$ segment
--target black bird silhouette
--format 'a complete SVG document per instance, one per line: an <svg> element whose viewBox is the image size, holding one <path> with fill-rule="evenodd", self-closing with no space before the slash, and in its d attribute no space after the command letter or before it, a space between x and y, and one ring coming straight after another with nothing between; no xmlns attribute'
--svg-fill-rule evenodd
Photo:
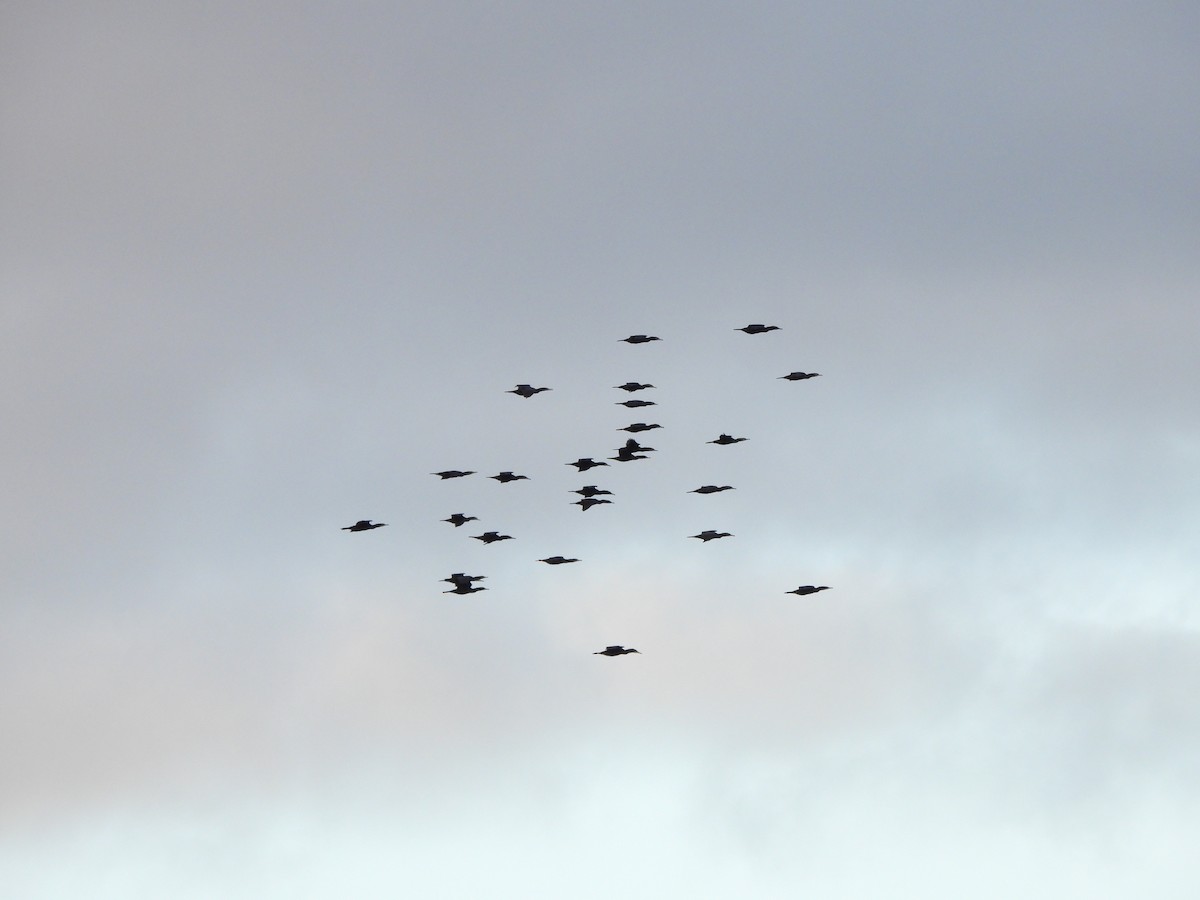
<svg viewBox="0 0 1200 900"><path fill-rule="evenodd" d="M579 501L575 501L574 505L581 505L581 511L586 511L593 506L604 504L611 504L612 501L605 499L601 499L593 497L586 497Z"/></svg>
<svg viewBox="0 0 1200 900"><path fill-rule="evenodd" d="M447 578L441 580L447 582L457 587L465 586L469 586L476 581L485 580L487 576L474 576L459 572L453 574Z"/></svg>
<svg viewBox="0 0 1200 900"><path fill-rule="evenodd" d="M628 408L637 408L657 405L654 401L638 400L619 401L616 405L622 405Z"/></svg>
<svg viewBox="0 0 1200 900"><path fill-rule="evenodd" d="M607 646L604 650L594 652L593 655L603 655L613 657L633 653L641 653L637 650L632 648L627 649L620 645Z"/></svg>
<svg viewBox="0 0 1200 900"><path fill-rule="evenodd" d="M513 539L512 536L499 534L497 531L489 531L477 536L471 536L475 539L480 540L486 544L504 540Z"/></svg>
<svg viewBox="0 0 1200 900"><path fill-rule="evenodd" d="M624 342L631 344L638 344L661 340L661 338L654 336L650 336L642 334L635 335L632 335L624 339L620 339Z"/></svg>
<svg viewBox="0 0 1200 900"><path fill-rule="evenodd" d="M758 324L752 324L736 330L740 330L748 334L759 334L775 330L779 330L779 326Z"/></svg>
<svg viewBox="0 0 1200 900"><path fill-rule="evenodd" d="M646 383L645 384L634 382L627 382L624 384L619 386L615 386L615 389L622 389L630 393L656 387L652 384Z"/></svg>
<svg viewBox="0 0 1200 900"><path fill-rule="evenodd" d="M649 459L649 456L636 453L628 447L622 447L617 449L617 455L607 459L623 462L638 460ZM651 448L643 448L646 449L653 449Z"/></svg>
<svg viewBox="0 0 1200 900"><path fill-rule="evenodd" d="M819 377L821 373L808 373L797 371L784 376L779 376L779 378L791 381L805 380L814 377Z"/></svg>
<svg viewBox="0 0 1200 900"><path fill-rule="evenodd" d="M528 476L522 475L516 475L509 471L503 471L498 474L489 477L499 481L501 483L506 483L518 480L529 480Z"/></svg>
<svg viewBox="0 0 1200 900"><path fill-rule="evenodd" d="M568 463L565 465L575 466L580 473L584 472L591 468L601 466L607 466L607 462L598 462L590 458L581 458L574 462Z"/></svg>
<svg viewBox="0 0 1200 900"><path fill-rule="evenodd" d="M710 494L735 489L731 486L705 485L690 492L702 494Z"/></svg>
<svg viewBox="0 0 1200 900"><path fill-rule="evenodd" d="M712 540L730 536L734 536L730 533L718 532L711 530L707 530L696 535L690 536L689 537L701 539L703 543Z"/></svg>
<svg viewBox="0 0 1200 900"><path fill-rule="evenodd" d="M444 471L432 473L438 476L443 480L463 477L476 473L473 471L451 470L446 470Z"/></svg>
<svg viewBox="0 0 1200 900"><path fill-rule="evenodd" d="M538 560L551 565L559 565L569 563L575 563L581 560L574 558L565 558L560 555L550 557Z"/></svg>
<svg viewBox="0 0 1200 900"><path fill-rule="evenodd" d="M481 591L487 590L487 588L483 586L476 586L469 584L460 584L451 590L443 591L443 593L451 593L461 595L465 595Z"/></svg>
<svg viewBox="0 0 1200 900"><path fill-rule="evenodd" d="M455 513L446 519L440 520L458 527L470 521L478 521L478 518L473 516L467 516L461 513Z"/></svg>
<svg viewBox="0 0 1200 900"><path fill-rule="evenodd" d="M572 491L586 498L590 498L600 495L612 495L611 491L600 489L594 485L587 485L580 489Z"/></svg>
<svg viewBox="0 0 1200 900"><path fill-rule="evenodd" d="M342 527L341 530L345 530L353 532L360 532L375 529L381 527L385 527L387 523L373 523L369 520L360 520L353 525Z"/></svg>
<svg viewBox="0 0 1200 900"><path fill-rule="evenodd" d="M535 388L528 384L518 384L515 388L505 392L513 393L527 399L540 392L552 390L547 387Z"/></svg>
<svg viewBox="0 0 1200 900"><path fill-rule="evenodd" d="M631 438L626 441L623 447L624 450L631 452L655 452L655 448L652 448L640 445L635 439ZM621 452L621 448L618 448L617 452Z"/></svg>
<svg viewBox="0 0 1200 900"><path fill-rule="evenodd" d="M794 594L801 596L812 594L820 591L829 589L829 586L824 586L802 585L796 589L784 593Z"/></svg>
<svg viewBox="0 0 1200 900"><path fill-rule="evenodd" d="M723 445L728 445L747 440L745 437L735 438L727 434L721 434L717 439L706 442L709 443Z"/></svg>
<svg viewBox="0 0 1200 900"><path fill-rule="evenodd" d="M638 433L654 429L661 428L662 426L658 424L634 423L626 427L617 429L618 430L634 433Z"/></svg>

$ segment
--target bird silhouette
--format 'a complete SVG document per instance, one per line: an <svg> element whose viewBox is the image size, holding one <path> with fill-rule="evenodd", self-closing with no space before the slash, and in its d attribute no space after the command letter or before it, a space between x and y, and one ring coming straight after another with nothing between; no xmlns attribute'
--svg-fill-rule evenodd
<svg viewBox="0 0 1200 900"><path fill-rule="evenodd" d="M634 423L618 430L633 433L638 433L654 429L662 428L662 426L658 424Z"/></svg>
<svg viewBox="0 0 1200 900"><path fill-rule="evenodd" d="M581 511L586 511L594 506L604 504L611 504L612 501L605 499L601 499L593 497L586 497L579 501L575 501L573 505L578 505L581 507Z"/></svg>
<svg viewBox="0 0 1200 900"><path fill-rule="evenodd" d="M660 341L661 338L654 336L650 336L642 334L638 334L636 335L632 335L624 339L620 339L624 342L631 344L638 344L655 341Z"/></svg>
<svg viewBox="0 0 1200 900"><path fill-rule="evenodd" d="M590 498L600 495L612 495L611 491L600 489L594 485L587 485L580 489L572 491L586 498Z"/></svg>
<svg viewBox="0 0 1200 900"><path fill-rule="evenodd" d="M473 471L451 470L446 470L440 472L430 473L438 476L443 480L463 477L476 473Z"/></svg>
<svg viewBox="0 0 1200 900"><path fill-rule="evenodd" d="M381 527L385 527L387 523L373 523L369 520L360 520L353 525L342 527L341 530L345 530L353 532L360 532L375 529Z"/></svg>
<svg viewBox="0 0 1200 900"><path fill-rule="evenodd" d="M483 586L476 586L468 584L461 584L450 590L444 591L442 593L464 595L486 590L488 589Z"/></svg>
<svg viewBox="0 0 1200 900"><path fill-rule="evenodd" d="M593 655L603 655L611 657L619 656L632 653L641 653L637 650L632 648L627 649L620 645L607 646L604 650L594 652Z"/></svg>
<svg viewBox="0 0 1200 900"><path fill-rule="evenodd" d="M703 494L710 494L735 489L731 486L704 485L704 486L688 492Z"/></svg>
<svg viewBox="0 0 1200 900"><path fill-rule="evenodd" d="M736 438L726 434L721 434L717 439L706 442L707 443L722 445L728 445L748 440L743 437Z"/></svg>
<svg viewBox="0 0 1200 900"><path fill-rule="evenodd" d="M538 393L551 390L551 388L545 387L535 388L528 384L518 384L515 388L506 392L515 394L527 399Z"/></svg>
<svg viewBox="0 0 1200 900"><path fill-rule="evenodd" d="M616 405L622 405L628 408L638 408L657 405L654 401L638 400L619 401Z"/></svg>
<svg viewBox="0 0 1200 900"><path fill-rule="evenodd" d="M617 452L621 452L621 449L631 452L655 452L655 448L652 448L641 445L635 439L631 438L624 443L623 448L618 448Z"/></svg>
<svg viewBox="0 0 1200 900"><path fill-rule="evenodd" d="M652 384L646 383L645 384L634 382L627 382L624 384L619 386L615 386L615 389L622 389L630 393L656 387Z"/></svg>
<svg viewBox="0 0 1200 900"><path fill-rule="evenodd" d="M498 474L490 477L502 483L506 483L518 480L529 480L528 476L522 475L516 475L509 471L503 471Z"/></svg>
<svg viewBox="0 0 1200 900"><path fill-rule="evenodd" d="M815 377L819 377L821 373L808 373L797 371L784 376L779 376L780 379L792 381L806 380Z"/></svg>
<svg viewBox="0 0 1200 900"><path fill-rule="evenodd" d="M627 447L622 447L617 449L617 455L608 459L622 462L649 459L649 456L636 453Z"/></svg>
<svg viewBox="0 0 1200 900"><path fill-rule="evenodd" d="M456 513L445 519L440 521L448 522L456 527L459 527L470 521L478 521L478 518L473 516L467 516L461 513Z"/></svg>
<svg viewBox="0 0 1200 900"><path fill-rule="evenodd" d="M779 326L758 324L752 324L736 330L740 330L748 334L760 334L775 330L779 330Z"/></svg>
<svg viewBox="0 0 1200 900"><path fill-rule="evenodd" d="M820 591L829 589L829 586L824 586L802 585L796 589L784 593L794 594L801 596L812 594Z"/></svg>
<svg viewBox="0 0 1200 900"><path fill-rule="evenodd" d="M460 573L454 573L450 576L441 580L457 587L465 585L469 586L476 581L485 580L487 576L474 576L459 572Z"/></svg>
<svg viewBox="0 0 1200 900"><path fill-rule="evenodd" d="M575 466L580 473L584 472L591 468L601 466L607 466L607 462L598 462L590 458L580 458L574 462L568 463L565 465Z"/></svg>
<svg viewBox="0 0 1200 900"><path fill-rule="evenodd" d="M707 530L696 535L688 536L692 538L698 538L703 542L707 542L711 540L732 536L732 534L723 532L717 532L713 530Z"/></svg>
<svg viewBox="0 0 1200 900"><path fill-rule="evenodd" d="M574 558L565 558L560 555L550 557L538 560L551 565L559 565L569 563L575 563L581 560Z"/></svg>
<svg viewBox="0 0 1200 900"><path fill-rule="evenodd" d="M477 536L471 536L475 539L480 540L484 543L488 544L499 541L514 539L509 535L502 535L495 531L489 531Z"/></svg>

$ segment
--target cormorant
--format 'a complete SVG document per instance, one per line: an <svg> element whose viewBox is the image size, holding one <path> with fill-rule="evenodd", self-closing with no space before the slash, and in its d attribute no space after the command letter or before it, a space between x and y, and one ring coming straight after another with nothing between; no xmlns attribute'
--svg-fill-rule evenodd
<svg viewBox="0 0 1200 900"><path fill-rule="evenodd" d="M556 565L579 562L581 560L574 558L565 558L560 555L538 560L551 565Z"/></svg>
<svg viewBox="0 0 1200 900"><path fill-rule="evenodd" d="M655 448L652 448L641 445L634 439L630 438L625 442L623 449L630 452L655 452ZM617 452L621 452L622 448L618 448Z"/></svg>
<svg viewBox="0 0 1200 900"><path fill-rule="evenodd" d="M590 458L581 458L574 462L568 463L565 465L575 466L580 473L584 472L591 468L601 466L607 466L607 462L598 462Z"/></svg>
<svg viewBox="0 0 1200 900"><path fill-rule="evenodd" d="M605 499L601 499L593 497L586 497L579 501L575 501L573 505L581 505L581 511L586 511L593 506L604 504L611 504L612 501Z"/></svg>
<svg viewBox="0 0 1200 900"><path fill-rule="evenodd" d="M345 530L353 532L367 531L381 527L385 527L387 523L373 523L369 520L360 520L353 525L342 527L341 530Z"/></svg>
<svg viewBox="0 0 1200 900"><path fill-rule="evenodd" d="M456 527L458 527L470 521L478 521L478 518L473 516L467 516L461 513L456 513L447 518L440 521L448 522Z"/></svg>
<svg viewBox="0 0 1200 900"><path fill-rule="evenodd" d="M463 477L476 473L473 471L451 470L440 471L442 472L431 473L438 476L443 480Z"/></svg>
<svg viewBox="0 0 1200 900"><path fill-rule="evenodd" d="M690 536L689 537L701 539L703 543L711 540L730 536L734 536L732 534L723 532L717 532L713 530L707 530L696 535Z"/></svg>
<svg viewBox="0 0 1200 900"><path fill-rule="evenodd" d="M624 342L631 344L639 344L648 342L661 340L662 339L656 336L650 336L642 334L638 334L636 335L632 335L624 339L620 339Z"/></svg>
<svg viewBox="0 0 1200 900"><path fill-rule="evenodd" d="M474 581L485 580L486 576L474 576L465 574L466 573L453 573L450 577L441 580L452 584L457 587L466 586L470 586Z"/></svg>
<svg viewBox="0 0 1200 900"><path fill-rule="evenodd" d="M505 392L513 393L527 399L540 392L552 390L547 387L535 388L528 384L518 384L515 389L510 390Z"/></svg>
<svg viewBox="0 0 1200 900"><path fill-rule="evenodd" d="M611 491L600 489L594 485L587 485L580 489L572 491L586 498L590 498L600 495L612 495Z"/></svg>
<svg viewBox="0 0 1200 900"><path fill-rule="evenodd" d="M653 405L657 405L654 401L638 400L619 401L616 405L622 405L628 408L636 408L645 407Z"/></svg>
<svg viewBox="0 0 1200 900"><path fill-rule="evenodd" d="M658 424L634 423L626 427L617 429L618 430L634 433L638 433L654 429L661 428L662 426Z"/></svg>
<svg viewBox="0 0 1200 900"><path fill-rule="evenodd" d="M509 471L501 471L498 475L490 476L489 477L499 481L501 483L506 483L517 480L529 480L528 476L522 475L516 475Z"/></svg>
<svg viewBox="0 0 1200 900"><path fill-rule="evenodd" d="M735 438L727 434L721 434L717 439L706 442L709 443L723 445L728 445L747 440L745 437Z"/></svg>
<svg viewBox="0 0 1200 900"><path fill-rule="evenodd" d="M794 594L801 596L812 594L820 591L829 589L829 586L824 586L802 585L796 589L784 593Z"/></svg>
<svg viewBox="0 0 1200 900"><path fill-rule="evenodd" d="M627 382L624 384L619 386L615 386L615 389L621 389L631 393L634 392L656 387L652 384L646 383L645 384L634 382Z"/></svg>
<svg viewBox="0 0 1200 900"><path fill-rule="evenodd" d="M821 373L808 373L797 371L784 376L779 376L779 378L791 381L805 380L814 377L819 377Z"/></svg>
<svg viewBox="0 0 1200 900"><path fill-rule="evenodd" d="M735 489L731 486L705 485L690 492L704 494L711 494L728 490Z"/></svg>
<svg viewBox="0 0 1200 900"><path fill-rule="evenodd" d="M480 540L486 544L509 539L513 539L512 536L499 534L497 531L489 531L477 536L471 536L475 539Z"/></svg>
<svg viewBox="0 0 1200 900"><path fill-rule="evenodd" d="M442 593L451 593L461 595L465 595L481 591L487 590L487 588L483 586L475 586L468 584L461 584L450 590L444 591Z"/></svg>
<svg viewBox="0 0 1200 900"><path fill-rule="evenodd" d="M748 334L759 334L775 330L779 330L779 326L758 324L752 324L736 330L740 330Z"/></svg>
<svg viewBox="0 0 1200 900"><path fill-rule="evenodd" d="M646 459L649 459L649 456L636 453L628 447L622 447L617 449L617 455L608 459L622 462Z"/></svg>
<svg viewBox="0 0 1200 900"><path fill-rule="evenodd" d="M632 648L627 649L620 645L607 646L604 650L594 652L593 655L603 655L613 657L633 653L641 653L637 650Z"/></svg>

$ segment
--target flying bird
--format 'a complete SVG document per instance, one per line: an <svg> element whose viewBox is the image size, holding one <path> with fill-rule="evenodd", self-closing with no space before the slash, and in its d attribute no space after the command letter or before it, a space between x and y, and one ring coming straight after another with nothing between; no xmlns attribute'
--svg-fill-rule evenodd
<svg viewBox="0 0 1200 900"><path fill-rule="evenodd" d="M716 539L732 536L732 534L723 532L717 532L713 530L707 530L696 535L690 536L688 537L697 538L705 542Z"/></svg>
<svg viewBox="0 0 1200 900"><path fill-rule="evenodd" d="M704 486L688 492L703 494L710 494L735 489L731 486L704 485Z"/></svg>
<svg viewBox="0 0 1200 900"><path fill-rule="evenodd" d="M518 480L529 480L528 476L522 475L516 475L510 471L503 471L498 474L490 477L502 483L506 483Z"/></svg>
<svg viewBox="0 0 1200 900"><path fill-rule="evenodd" d="M662 426L658 424L634 423L626 427L617 429L618 430L634 433L638 433L654 429L661 428Z"/></svg>
<svg viewBox="0 0 1200 900"><path fill-rule="evenodd" d="M478 518L473 516L467 516L461 513L455 513L446 519L440 520L458 527L470 521L478 521Z"/></svg>
<svg viewBox="0 0 1200 900"><path fill-rule="evenodd" d="M551 565L559 565L569 563L575 563L580 561L579 559L571 558L565 558L560 555L538 560Z"/></svg>
<svg viewBox="0 0 1200 900"><path fill-rule="evenodd" d="M463 477L476 473L473 471L451 470L440 471L442 472L430 473L438 476L443 480Z"/></svg>
<svg viewBox="0 0 1200 900"><path fill-rule="evenodd" d="M632 335L624 339L620 339L624 342L631 344L638 344L661 340L661 338L654 336L650 336L642 334L635 335Z"/></svg>
<svg viewBox="0 0 1200 900"><path fill-rule="evenodd" d="M637 650L632 648L627 649L620 645L607 646L604 650L594 652L593 655L603 655L611 657L619 656L632 653L641 653Z"/></svg>
<svg viewBox="0 0 1200 900"><path fill-rule="evenodd" d="M353 532L360 532L375 529L381 527L385 527L387 523L373 523L369 520L360 520L353 525L342 527L341 530L345 530Z"/></svg>
<svg viewBox="0 0 1200 900"><path fill-rule="evenodd" d="M475 539L480 540L484 543L488 544L499 541L513 539L512 536L499 534L497 531L489 531L477 536L471 536Z"/></svg>
<svg viewBox="0 0 1200 900"><path fill-rule="evenodd" d="M488 590L483 586L476 586L469 584L458 584L455 588L442 592L449 594L465 595L481 591Z"/></svg>
<svg viewBox="0 0 1200 900"><path fill-rule="evenodd" d="M551 390L551 388L545 387L541 387L535 388L528 384L518 384L515 388L506 392L515 394L527 399L538 393Z"/></svg>
<svg viewBox="0 0 1200 900"><path fill-rule="evenodd" d="M626 446L617 449L617 455L607 459L623 462L638 460L649 459L649 456L636 453ZM653 449L651 448L643 448L646 449Z"/></svg>
<svg viewBox="0 0 1200 900"><path fill-rule="evenodd" d="M829 589L829 586L824 586L802 585L796 589L784 593L794 594L801 596L812 594L820 591Z"/></svg>
<svg viewBox="0 0 1200 900"><path fill-rule="evenodd" d="M586 497L579 501L575 501L573 504L581 506L581 511L586 511L593 506L604 504L611 504L612 501L605 499L601 499L593 497Z"/></svg>
<svg viewBox="0 0 1200 900"><path fill-rule="evenodd" d="M646 383L644 384L631 381L619 386L615 386L615 389L621 389L630 393L656 387L652 384Z"/></svg>
<svg viewBox="0 0 1200 900"><path fill-rule="evenodd" d="M457 587L464 586L469 586L476 581L485 580L487 576L474 576L459 572L453 574L447 578L441 580L447 582Z"/></svg>
<svg viewBox="0 0 1200 900"><path fill-rule="evenodd" d="M758 324L752 324L736 330L740 330L748 334L760 334L775 330L779 330L779 326Z"/></svg>
<svg viewBox="0 0 1200 900"><path fill-rule="evenodd" d="M629 438L622 447L629 452L655 452L655 448L647 447L639 444L637 440ZM620 453L620 448L616 451Z"/></svg>
<svg viewBox="0 0 1200 900"><path fill-rule="evenodd" d="M821 373L808 373L797 371L784 376L779 376L779 378L791 381L796 381L809 379L813 377L819 377Z"/></svg>
<svg viewBox="0 0 1200 900"><path fill-rule="evenodd" d="M748 439L743 437L735 438L728 434L721 434L718 438L707 442L708 443L720 445L728 445L747 440Z"/></svg>
<svg viewBox="0 0 1200 900"><path fill-rule="evenodd" d="M581 458L574 462L568 463L565 465L575 466L580 473L584 472L591 468L601 466L607 466L607 462L598 462L590 458Z"/></svg>
<svg viewBox="0 0 1200 900"><path fill-rule="evenodd" d="M586 498L590 498L600 495L612 495L611 491L600 489L594 485L587 485L580 489L572 491Z"/></svg>
<svg viewBox="0 0 1200 900"><path fill-rule="evenodd" d="M657 405L654 401L638 400L619 401L616 405L622 405L628 408L636 408L645 407L653 405Z"/></svg>

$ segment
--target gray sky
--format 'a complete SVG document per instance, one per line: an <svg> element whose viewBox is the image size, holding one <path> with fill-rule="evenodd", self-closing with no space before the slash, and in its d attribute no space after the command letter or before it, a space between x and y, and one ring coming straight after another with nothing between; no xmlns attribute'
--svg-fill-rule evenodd
<svg viewBox="0 0 1200 900"><path fill-rule="evenodd" d="M1197 887L1200 619L1195 610L1199 451L1198 14L1183 3L796 4L72 3L0 5L0 269L3 537L0 547L0 883L21 898L594 898L621 884L632 897L1192 898ZM632 421L657 422L654 459L576 476L567 460L612 455ZM440 594L451 571L487 574L489 591L465 598ZM570 490L591 482L614 490L614 505L579 513ZM646 411L615 407L626 380L655 383ZM503 393L521 381L554 388L528 401ZM467 537L493 527L518 539L486 547ZM338 529L367 516L390 525L362 535ZM616 642L643 653L609 660L591 653ZM736 537L703 545L686 537L709 527ZM439 521L458 510L482 519L459 530ZM757 338L733 330L752 321L782 326ZM507 486L484 478L505 468L531 477ZM810 598L785 594L802 582L833 586ZM706 498L687 493L704 482L738 487ZM722 431L750 438L730 448L706 445ZM664 340L635 348L617 340L640 331ZM457 482L430 476L445 467L479 471ZM776 377L801 368L823 377L793 384ZM552 568L535 560L558 553L584 562Z"/></svg>

